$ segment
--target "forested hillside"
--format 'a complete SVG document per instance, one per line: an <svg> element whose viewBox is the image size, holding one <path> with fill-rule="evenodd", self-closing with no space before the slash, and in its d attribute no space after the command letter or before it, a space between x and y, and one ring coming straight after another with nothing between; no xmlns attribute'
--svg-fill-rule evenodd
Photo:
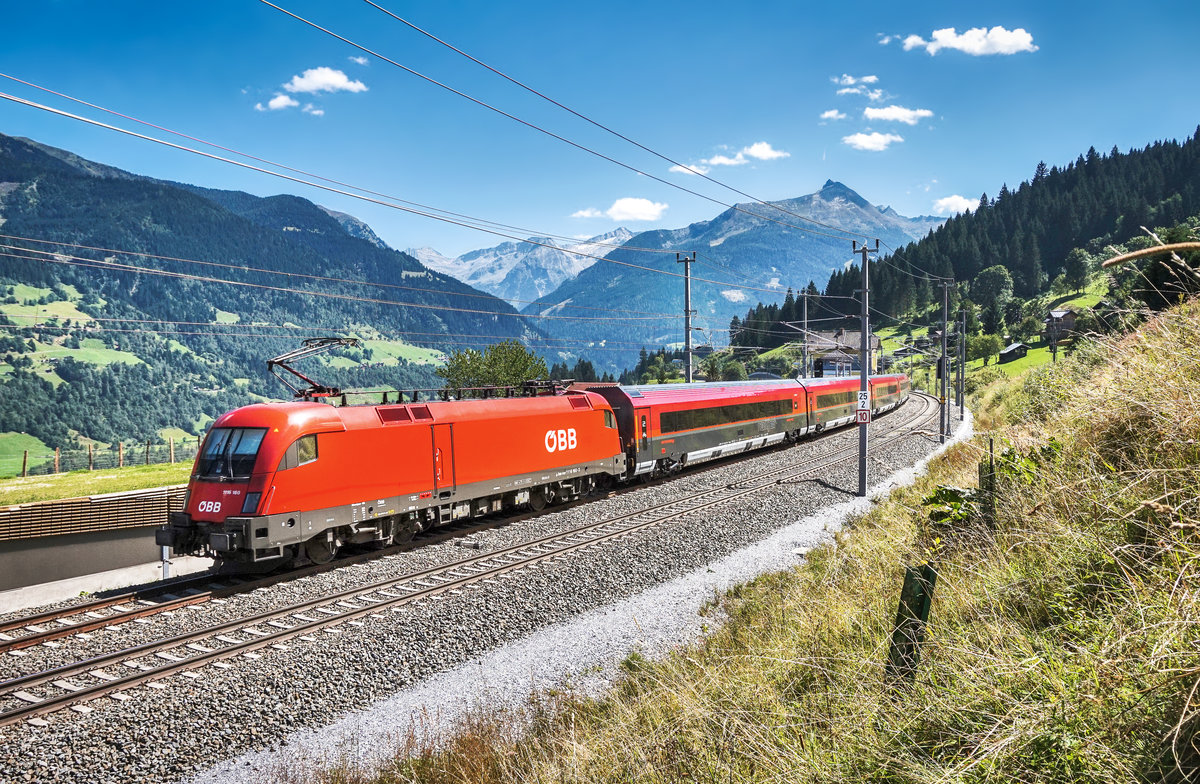
<svg viewBox="0 0 1200 784"><path fill-rule="evenodd" d="M265 371L265 359L295 347L302 338L334 334L367 339L361 348L312 369L322 382L344 386L437 387L432 365L441 352L470 339L526 338L540 335L506 303L423 267L413 258L350 233L345 224L311 202L293 195L261 198L248 194L206 190L138 177L20 139L0 137L0 291L0 337L4 338L0 375L7 404L0 409L0 431L28 431L52 446L69 446L75 439L154 438L162 428L178 427L195 432L207 418L261 396L284 397L287 391Z"/></svg>
<svg viewBox="0 0 1200 784"><path fill-rule="evenodd" d="M1027 299L1041 293L1067 271L1070 251L1078 247L1097 254L1108 244L1119 243L1143 233L1141 227L1172 226L1200 212L1200 140L1194 135L1182 144L1173 140L1154 143L1141 150L1122 153L1115 149L1103 156L1093 148L1064 167L1038 164L1030 181L1023 182L1013 191L1003 184L995 198L983 195L976 210L951 219L926 238L902 247L871 269L873 303L888 313L916 312L940 297L923 273L949 277L959 282L974 282L981 271L998 264L1010 271L1014 294ZM849 296L861 283L853 270L838 270L830 277L825 294Z"/></svg>
<svg viewBox="0 0 1200 784"><path fill-rule="evenodd" d="M1021 312L1021 303L1045 294L1078 290L1112 245L1152 243L1143 228L1165 227L1163 241L1170 241L1188 218L1200 214L1200 142L1195 135L1183 142L1163 141L1124 154L1114 148L1105 156L1092 149L1064 167L1037 164L1031 179L1011 190L1005 183L994 198L983 194L976 209L952 218L923 239L905 245L870 262L872 319L887 321L883 314L923 321L931 305L940 319L941 291L935 275L955 280L950 295L952 309L967 304L973 332L976 325L990 333L1015 328L1031 315ZM795 338L795 332L777 323L800 319L799 301L790 291L783 305L761 303L732 325L734 345L773 347ZM809 310L814 316L859 315L855 293L861 286L861 271L853 267L833 271L821 297L810 287ZM1170 298L1174 272L1159 261L1124 270L1122 295L1159 308Z"/></svg>

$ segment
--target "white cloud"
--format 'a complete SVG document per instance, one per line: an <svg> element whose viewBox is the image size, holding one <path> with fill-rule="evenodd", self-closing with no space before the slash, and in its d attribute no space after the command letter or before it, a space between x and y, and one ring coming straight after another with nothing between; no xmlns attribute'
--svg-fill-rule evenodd
<svg viewBox="0 0 1200 784"><path fill-rule="evenodd" d="M364 56L351 56L347 59L361 66L366 66L368 63L368 59Z"/></svg>
<svg viewBox="0 0 1200 784"><path fill-rule="evenodd" d="M836 91L836 95L849 95L851 94L862 95L873 101L879 101L884 97L884 93L882 89L869 89L860 85L849 87L844 87Z"/></svg>
<svg viewBox="0 0 1200 784"><path fill-rule="evenodd" d="M763 141L755 143L743 149L739 155L744 154L759 160L772 160L783 158L790 157L790 153L774 149L768 142Z"/></svg>
<svg viewBox="0 0 1200 784"><path fill-rule="evenodd" d="M864 109L864 117L869 120L879 120L900 122L910 125L916 125L920 119L933 116L933 112L926 109L910 109L896 105L892 105L884 108L878 108L868 107Z"/></svg>
<svg viewBox="0 0 1200 784"><path fill-rule="evenodd" d="M323 109L317 108L312 104L310 103L304 106L302 110L305 113L315 116L324 116L325 112Z"/></svg>
<svg viewBox="0 0 1200 784"><path fill-rule="evenodd" d="M625 197L616 200L613 204L605 213L610 219L618 222L631 221L658 221L669 205L663 203L657 203L640 197Z"/></svg>
<svg viewBox="0 0 1200 784"><path fill-rule="evenodd" d="M768 142L762 141L744 147L733 156L719 154L707 159L702 159L699 163L686 166L671 166L669 171L678 173L695 174L707 174L711 167L718 166L738 166L750 163L749 158L766 161L790 157L790 153L774 149Z"/></svg>
<svg viewBox="0 0 1200 784"><path fill-rule="evenodd" d="M843 137L843 143L855 149L867 151L882 151L887 149L892 143L905 141L901 136L889 133L885 134L874 132L867 134L861 132Z"/></svg>
<svg viewBox="0 0 1200 784"><path fill-rule="evenodd" d="M747 301L747 295L743 291L736 289L730 289L728 290L723 290L720 292L723 297L729 301L735 303L739 303Z"/></svg>
<svg viewBox="0 0 1200 784"><path fill-rule="evenodd" d="M734 157L718 154L702 162L714 166L736 166L745 164L749 162L745 157L744 152L740 152Z"/></svg>
<svg viewBox="0 0 1200 784"><path fill-rule="evenodd" d="M831 109L824 112L820 115L820 119L825 120L839 120L846 119L847 115L835 109Z"/></svg>
<svg viewBox="0 0 1200 784"><path fill-rule="evenodd" d="M256 103L255 109L259 111L275 111L300 106L299 102L287 95L280 93L271 99L265 107L262 103Z"/></svg>
<svg viewBox="0 0 1200 784"><path fill-rule="evenodd" d="M842 74L841 76L832 78L833 83L843 86L850 86L858 84L873 84L878 82L879 77L876 75L868 75L856 78L847 74Z"/></svg>
<svg viewBox="0 0 1200 784"><path fill-rule="evenodd" d="M572 218L596 218L603 217L604 213L597 209L589 207L590 208L583 209L576 212L571 215Z"/></svg>
<svg viewBox="0 0 1200 784"><path fill-rule="evenodd" d="M934 201L934 207L935 213L940 215L949 214L955 214L965 212L976 206L978 202L959 195L952 195Z"/></svg>
<svg viewBox="0 0 1200 784"><path fill-rule="evenodd" d="M907 51L917 48L924 48L931 56L943 49L952 49L976 56L999 54L1007 55L1022 52L1034 52L1040 48L1033 44L1033 36L1022 27L1010 31L998 25L989 29L981 27L969 29L959 35L953 27L933 31L931 40L927 41L918 35L911 35L904 39L903 48Z"/></svg>
<svg viewBox="0 0 1200 784"><path fill-rule="evenodd" d="M295 76L282 87L290 93L309 93L345 91L358 93L368 90L366 85L360 81L349 79L345 73L339 70L323 66L304 71L302 75Z"/></svg>
<svg viewBox="0 0 1200 784"><path fill-rule="evenodd" d="M876 34L879 36L878 43L881 45L886 45L890 44L894 40L898 40L899 36L890 35L879 33L881 34Z"/></svg>

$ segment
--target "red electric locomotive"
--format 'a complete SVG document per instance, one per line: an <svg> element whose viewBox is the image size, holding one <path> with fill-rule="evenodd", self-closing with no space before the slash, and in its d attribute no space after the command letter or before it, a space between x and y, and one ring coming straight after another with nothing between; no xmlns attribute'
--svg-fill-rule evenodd
<svg viewBox="0 0 1200 784"><path fill-rule="evenodd" d="M336 406L314 402L250 405L225 414L214 423L196 460L184 512L173 514L168 527L156 533L156 541L180 552L213 554L229 562L278 564L286 560L326 562L345 544L389 543L452 519L477 516L526 502L534 508L589 492L597 482L626 472L613 413L602 397L584 392L508 399L435 401L397 405Z"/></svg>
<svg viewBox="0 0 1200 784"><path fill-rule="evenodd" d="M673 472L689 463L757 448L854 422L860 381L855 377L645 386L578 384L564 390L535 384L532 396L343 406L311 401L252 405L227 413L214 423L195 462L184 511L172 514L169 525L156 533L156 541L181 553L214 555L238 569L330 560L344 544L386 544L452 520L480 516L519 505L540 509L549 503L586 495L599 484ZM871 378L872 410L878 414L900 404L909 394L909 381L903 374Z"/></svg>

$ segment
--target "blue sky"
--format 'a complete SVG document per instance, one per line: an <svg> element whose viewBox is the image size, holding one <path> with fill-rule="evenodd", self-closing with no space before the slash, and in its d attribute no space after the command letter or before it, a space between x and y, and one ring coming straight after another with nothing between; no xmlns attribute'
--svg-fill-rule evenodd
<svg viewBox="0 0 1200 784"><path fill-rule="evenodd" d="M387 9L627 136L762 199L778 199L810 194L831 178L907 215L942 213L1030 177L1038 160L1064 165L1092 145L1102 152L1192 135L1200 121L1200 62L1193 53L1200 3L964 3L460 2L421 3L378 0ZM0 72L190 135L374 191L542 233L589 237L623 224L634 231L683 225L715 216L725 208L600 160L494 114L253 0L174 3L110 0L43 0L7 4ZM366 219L388 243L400 248L431 246L450 256L498 243L499 238L243 170L0 99L0 133L30 137L141 174L258 194L295 193ZM682 172L520 90L360 1L278 0L278 4L408 67L637 168L726 202L746 200ZM139 126L2 78L0 91L131 128Z"/></svg>

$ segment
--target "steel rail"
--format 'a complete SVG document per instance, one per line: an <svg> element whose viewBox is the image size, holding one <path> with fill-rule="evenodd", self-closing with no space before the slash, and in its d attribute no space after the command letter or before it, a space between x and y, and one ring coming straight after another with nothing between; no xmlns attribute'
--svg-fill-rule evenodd
<svg viewBox="0 0 1200 784"><path fill-rule="evenodd" d="M362 617L534 565L736 499L842 462L853 449L848 447L827 456L805 461L806 468L789 467L770 472L749 485L728 484L690 497L666 502L633 513L580 527L424 571L382 581L244 619L237 619L198 631L150 643L0 683L2 695L23 700L28 704L0 713L0 726L25 720L223 659L246 653ZM229 647L210 649L197 642L239 629L254 638L240 641L222 637ZM140 671L125 677L94 675L101 667L120 661ZM63 695L40 698L18 690L49 683L69 691ZM65 682L65 678L88 671L103 682L89 687ZM157 654L168 663L154 667L138 665L135 660ZM877 449L909 434L905 432L876 441ZM185 659L164 652L183 646L190 652ZM276 626L274 633L255 629L262 624ZM302 614L309 610L326 616L312 619ZM289 627L276 620L289 616L294 623ZM914 420L922 419L929 407L927 399L925 409ZM389 589L407 591L399 595L388 593ZM370 594L383 595L384 599L368 598ZM351 599L366 606L350 604Z"/></svg>
<svg viewBox="0 0 1200 784"><path fill-rule="evenodd" d="M247 579L238 575L211 574L156 585L150 589L129 592L0 622L0 653L21 649L155 615L218 598L225 598L276 584L408 551L416 547L439 543L463 534L461 529L422 532L416 539L373 552L341 557L328 564L310 566L256 579ZM519 512L505 516L472 523L467 530L467 534L528 519L542 513ZM739 452L684 467L679 473L702 471L762 453L756 450L751 452ZM240 580L236 586L194 591L183 596L170 596L176 592L223 580ZM142 605L101 617L92 615L102 610L135 603ZM838 429L822 433L809 443L819 447L826 438L839 434ZM560 511L590 500L594 497L556 505L551 511ZM13 637L8 632L34 627L33 633ZM659 484L679 474L649 479L652 484ZM59 627L39 631L36 627L58 621ZM64 621L78 615L90 615L89 619L76 622ZM615 491L624 493L647 485L643 484ZM165 601L155 600L165 594Z"/></svg>

